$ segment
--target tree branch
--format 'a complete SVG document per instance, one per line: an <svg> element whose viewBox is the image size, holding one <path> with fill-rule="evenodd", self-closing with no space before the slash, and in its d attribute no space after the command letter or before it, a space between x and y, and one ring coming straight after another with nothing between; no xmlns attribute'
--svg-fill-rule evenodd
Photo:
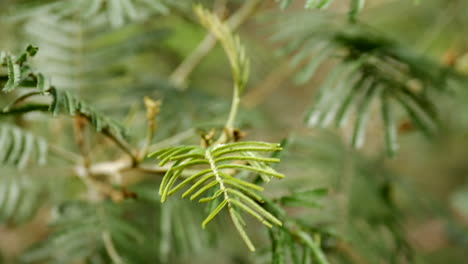
<svg viewBox="0 0 468 264"><path fill-rule="evenodd" d="M70 162L74 164L79 163L80 163L82 158L78 155L74 153L64 149L55 145L48 145L49 150L58 157Z"/></svg>
<svg viewBox="0 0 468 264"><path fill-rule="evenodd" d="M17 98L12 102L5 107L4 106L3 112L8 112L11 108L12 107L31 97L42 94L42 92L29 92Z"/></svg>
<svg viewBox="0 0 468 264"><path fill-rule="evenodd" d="M105 129L102 131L103 135L104 135L114 142L118 147L126 153L127 153L130 158L132 162L132 166L135 167L137 166L138 162L138 158L136 154L134 152L131 147L127 142L120 138L114 136L108 129Z"/></svg>
<svg viewBox="0 0 468 264"><path fill-rule="evenodd" d="M28 104L23 106L14 108L13 109L9 108L7 109L3 109L1 113L0 111L0 115L13 115L24 114L30 112L36 111L47 112L49 111L49 105L45 104Z"/></svg>
<svg viewBox="0 0 468 264"><path fill-rule="evenodd" d="M82 115L78 115L74 117L74 132L76 144L77 144L83 159L83 163L86 170L89 170L90 163L89 154L89 146L87 143L85 132L86 126L85 128L86 123L85 119Z"/></svg>

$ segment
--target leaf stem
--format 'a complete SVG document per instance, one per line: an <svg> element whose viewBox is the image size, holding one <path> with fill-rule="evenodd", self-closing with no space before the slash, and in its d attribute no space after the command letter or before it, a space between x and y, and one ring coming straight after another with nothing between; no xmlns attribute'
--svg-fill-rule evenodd
<svg viewBox="0 0 468 264"><path fill-rule="evenodd" d="M4 106L3 112L8 112L11 108L12 107L29 98L30 97L43 94L41 93L43 92L29 92L17 98L12 102L5 107Z"/></svg>
<svg viewBox="0 0 468 264"><path fill-rule="evenodd" d="M102 237L106 251L111 259L112 259L112 262L116 264L124 264L123 260L122 259L118 253L115 247L110 234L107 230L102 233Z"/></svg>
<svg viewBox="0 0 468 264"><path fill-rule="evenodd" d="M215 160L209 149L205 153L205 157L209 162L210 168L213 172L215 178L224 196L224 200L220 205L222 210L222 205L223 203L227 204L229 211L230 217L243 240L246 244L250 251L255 251L255 248L247 234L246 234L234 209L232 205L233 200L229 197L228 190L225 185L222 177L216 165ZM209 215L203 224L203 226L207 224L214 216L220 210L214 210L210 216Z"/></svg>
<svg viewBox="0 0 468 264"><path fill-rule="evenodd" d="M225 125L225 130L217 141L218 144L222 144L227 142L228 140L232 138L232 133L235 127L235 122L238 112L240 101L241 101L240 96L240 86L239 88L237 84L235 84L233 93L233 97L231 107L228 118Z"/></svg>
<svg viewBox="0 0 468 264"><path fill-rule="evenodd" d="M239 107L240 101L240 87L236 84L234 88L233 94L233 98L230 111L225 127L226 129L231 130L234 128L235 122Z"/></svg>
<svg viewBox="0 0 468 264"><path fill-rule="evenodd" d="M77 154L74 153L55 145L48 145L49 150L58 157L70 162L74 164L80 162L82 158Z"/></svg>
<svg viewBox="0 0 468 264"><path fill-rule="evenodd" d="M205 154L205 156L209 163L210 169L212 170L215 177L215 179L218 183L220 187L220 189L223 193L224 197L224 200L228 201L228 206L231 207L230 200L227 190L225 186L222 178L219 173L218 169L215 163L215 161L210 151L208 149Z"/></svg>
<svg viewBox="0 0 468 264"><path fill-rule="evenodd" d="M132 162L132 167L136 167L138 164L138 158L135 154L131 147L127 142L120 138L113 135L108 129L105 129L101 132L110 139L123 151L128 154Z"/></svg>

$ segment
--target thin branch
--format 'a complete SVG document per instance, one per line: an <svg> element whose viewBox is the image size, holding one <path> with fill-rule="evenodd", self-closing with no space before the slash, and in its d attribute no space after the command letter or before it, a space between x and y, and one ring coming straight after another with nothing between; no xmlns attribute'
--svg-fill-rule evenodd
<svg viewBox="0 0 468 264"><path fill-rule="evenodd" d="M134 167L136 167L138 163L138 158L134 152L131 147L127 142L122 139L115 136L107 129L104 129L102 132L105 136L112 140L118 147L126 153L127 153L130 158L131 158L133 168Z"/></svg>
<svg viewBox="0 0 468 264"><path fill-rule="evenodd" d="M134 170L139 171L143 173L154 174L161 174L161 175L165 173L169 170L169 168L156 166L151 167L147 166L139 166L135 168L125 168L121 170L123 172L128 171L132 171Z"/></svg>
<svg viewBox="0 0 468 264"><path fill-rule="evenodd" d="M10 108L4 108L0 113L0 115L13 115L24 114L30 112L39 111L44 112L48 112L49 110L49 105L45 104L28 104L20 107Z"/></svg>
<svg viewBox="0 0 468 264"><path fill-rule="evenodd" d="M35 88L37 84L35 80L32 80L29 78L22 80L20 84L21 87ZM3 87L8 80L10 78L6 75L1 75L0 78L0 87Z"/></svg>
<svg viewBox="0 0 468 264"><path fill-rule="evenodd" d="M74 117L74 132L76 144L77 144L81 154L83 161L84 166L88 171L90 166L89 149L89 145L87 142L87 138L85 134L86 124L85 118L80 115L78 115Z"/></svg>
<svg viewBox="0 0 468 264"><path fill-rule="evenodd" d="M80 155L74 153L55 145L48 145L49 150L58 157L70 162L73 164L81 163L82 159Z"/></svg>
<svg viewBox="0 0 468 264"><path fill-rule="evenodd" d="M114 176L117 174L127 172L137 172L162 175L166 173L170 168L170 166L163 166L165 167L158 166L154 166L138 164L134 167L131 162L127 159L120 159L113 161L108 161L97 163L90 165L89 170L89 174L94 175L101 175ZM193 169L187 169L180 175L183 177L188 177L197 173L201 170ZM78 165L75 169L76 173L81 175L84 169L84 168ZM74 153L75 158L81 159L81 157L75 154ZM225 173L230 173L227 169Z"/></svg>
<svg viewBox="0 0 468 264"><path fill-rule="evenodd" d="M31 97L42 94L42 92L29 92L17 98L3 109L3 112L8 112L11 108L12 107Z"/></svg>
<svg viewBox="0 0 468 264"><path fill-rule="evenodd" d="M217 42L216 38L213 34L209 33L205 37L202 41L197 47L176 69L171 75L169 79L175 86L182 90L186 88L184 85L188 77L199 63L202 61L215 46ZM235 13L225 22L229 25L232 30L235 30L247 20L261 4L263 0L249 0Z"/></svg>
<svg viewBox="0 0 468 264"><path fill-rule="evenodd" d="M102 232L102 237L106 251L113 262L115 264L124 264L123 260L122 259L118 253L113 243L112 238L109 232L110 231L105 230L107 231Z"/></svg>
<svg viewBox="0 0 468 264"><path fill-rule="evenodd" d="M76 166L74 169L75 174L77 175L80 180L82 180L87 187L88 191L92 195L90 199L97 197L93 194L98 194L98 199L101 199L103 197L107 197L111 198L115 202L119 202L123 200L127 197L125 191L117 189L114 186L111 182L100 180L94 176L101 175L108 176L107 180L108 179L119 177L122 170L128 168L132 169L131 164L128 159L123 160L119 160L108 162L103 162L91 165L87 168L81 165Z"/></svg>
<svg viewBox="0 0 468 264"><path fill-rule="evenodd" d="M189 75L202 60L214 47L217 41L213 35L210 34L205 36L205 37L202 41L193 52L193 53L188 56L176 69L169 77L171 83L176 87L181 90L186 89L185 82Z"/></svg>

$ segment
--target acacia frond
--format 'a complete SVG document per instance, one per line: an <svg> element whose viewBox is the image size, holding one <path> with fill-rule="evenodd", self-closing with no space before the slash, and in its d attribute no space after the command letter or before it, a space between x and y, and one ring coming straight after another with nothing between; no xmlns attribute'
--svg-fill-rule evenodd
<svg viewBox="0 0 468 264"><path fill-rule="evenodd" d="M317 207L320 205L320 200L326 196L328 191L324 188L303 191L297 191L287 195L277 198L278 204L264 197L265 202L264 206L281 219L287 219L284 226L271 229L269 231L272 248L271 257L272 255L272 263L277 264L281 264L292 263L296 264L303 263L310 263L313 259L314 263L327 264L329 263L320 245L319 237L316 234L314 239L310 231L315 228L308 223L304 224L288 215L288 214L280 205L284 206Z"/></svg>
<svg viewBox="0 0 468 264"><path fill-rule="evenodd" d="M16 175L18 171L8 170L3 170L4 174L0 176L0 222L5 223L9 223L20 224L32 218L42 204L44 193L43 185L40 181L28 176L22 175Z"/></svg>
<svg viewBox="0 0 468 264"><path fill-rule="evenodd" d="M411 122L428 135L434 134L438 124L434 102L431 96L433 92L447 91L453 83L457 83L461 76L452 70L415 54L411 53L405 48L375 31L371 31L360 25L348 27L344 30L335 28L334 24L321 20L304 18L303 22L311 27L305 29L289 29L278 34L278 39L287 39L292 38L299 40L285 49L286 53L293 53L292 61L293 65L305 64L295 77L298 82L303 83L311 79L318 67L329 58L341 58L323 83L312 107L307 114L305 122L310 126L317 126L324 127L334 123L337 127L342 127L355 117L352 141L352 145L357 148L363 146L369 117L374 101L378 101L385 131L386 147L389 155L394 155L398 148L395 104L399 104L400 108L404 110ZM327 31L322 30L327 25L331 25L326 27Z"/></svg>
<svg viewBox="0 0 468 264"><path fill-rule="evenodd" d="M26 64L28 56L33 57L36 53L38 49L29 45L25 53L18 59L14 61L14 56L9 55L3 56L9 70L5 87L2 91L9 92L22 87L25 82L29 86L35 87L36 91L25 95L33 95L38 93L44 95L48 95L52 97L52 101L48 110L55 116L59 114L64 114L73 116L80 115L86 117L98 132L104 132L109 133L117 138L121 139L125 138L126 131L119 123L96 110L80 99L69 92L52 87L48 79L43 74L32 71L31 67ZM14 110L8 107L4 109L4 113ZM17 102L19 98L24 99L24 94L13 101Z"/></svg>
<svg viewBox="0 0 468 264"><path fill-rule="evenodd" d="M245 48L241 43L238 35L233 34L228 25L220 21L220 19L214 14L200 5L196 5L195 11L202 25L215 35L221 43L228 57L236 86L240 93L242 93L248 81L250 68L250 62L246 54Z"/></svg>
<svg viewBox="0 0 468 264"><path fill-rule="evenodd" d="M63 263L86 262L98 259L103 263L109 263L105 260L110 258L114 262L117 260L123 261L123 256L118 255L120 252L114 251L116 246L120 246L128 248L134 247L145 238L142 232L122 217L122 209L117 205L104 202L99 204L92 204L77 201L63 204L58 210L58 215L52 225L53 231L45 240L36 245L21 256L22 263L36 263L40 262L55 263Z"/></svg>
<svg viewBox="0 0 468 264"><path fill-rule="evenodd" d="M189 196L191 200L197 199L202 203L222 200L218 204L202 223L203 228L212 220L227 206L230 216L236 228L250 250L256 250L243 228L244 222L238 211L242 211L254 217L267 226L281 225L280 221L260 205L263 201L258 194L263 188L247 181L232 176L233 172L244 171L260 174L265 181L269 181L271 177L281 178L285 176L271 168L268 164L279 162L279 159L260 156L256 152L273 152L281 149L279 145L262 142L237 142L235 143L221 144L204 148L197 146L183 146L167 148L153 153L149 157L156 157L161 161L159 165L163 166L169 162L173 162L172 166L166 173L160 185L159 193L162 197L161 202L165 201L171 195L186 187L191 186L182 194L183 198ZM198 172L177 183L187 168L200 167ZM208 196L200 197L208 192Z"/></svg>
<svg viewBox="0 0 468 264"><path fill-rule="evenodd" d="M95 129L99 132L108 132L113 135L120 139L124 139L126 133L125 128L116 121L106 116L95 109L69 92L61 90L55 88L51 88L49 93L53 96L53 101L50 106L49 111L54 115L64 114L74 116L81 115L87 118Z"/></svg>
<svg viewBox="0 0 468 264"><path fill-rule="evenodd" d="M6 93L14 90L21 86L21 84L27 80L30 76L31 72L31 68L26 64L28 57L33 57L37 52L38 48L31 45L29 45L23 53L17 59L14 55L8 54L5 52L1 52L0 61L0 65L7 68L7 80L3 87L2 87L1 91ZM38 89L41 90L44 85L45 85L46 81L42 75L37 77L42 79L38 83Z"/></svg>
<svg viewBox="0 0 468 264"><path fill-rule="evenodd" d="M34 159L38 165L42 165L46 163L47 149L47 142L42 138L32 134L32 133L25 131L18 127L8 124L0 123L0 165L11 165L19 168L23 168Z"/></svg>
<svg viewBox="0 0 468 264"><path fill-rule="evenodd" d="M310 230L316 229L307 222L304 223L289 216L285 210L276 203L264 197L265 203L264 207L268 209L281 219L285 219L285 225L273 228L269 230L272 247L271 255L272 259L271 263L278 264L294 263L294 264L315 262L321 264L329 264L327 258L321 247L319 234ZM318 199L322 198L327 193L325 189L317 189L307 191L295 192L289 195L278 198L283 205L303 206L307 207L312 204L316 204Z"/></svg>
<svg viewBox="0 0 468 264"><path fill-rule="evenodd" d="M279 203L272 203L265 197L267 208L282 220L293 218L280 212L287 211L276 205L312 207L323 205L322 213L310 212L318 218L313 221L309 220L308 213L295 220L314 237L309 230L317 230L321 233L322 245L326 245L330 238L340 240L346 237L343 242L354 241L353 245L347 244L369 263L378 263L396 257L400 259L407 259L413 252L402 227L402 213L390 197L394 188L405 187L401 186L402 182L398 181L398 176L377 161L370 161L355 151L350 152L339 137L333 133L312 133L315 135L297 135L291 140L290 151L283 152L285 160L294 160L296 163L284 163L292 168L300 168L307 169L308 164L314 163L314 168L327 178L335 193L331 193L324 199L319 198L324 194L323 188L305 192L294 192L276 199ZM329 209L334 208L330 203L336 202L336 193L342 193L343 188L349 188L347 198L349 202L349 223L346 233L327 232L325 226L334 226L336 215L341 216L342 210L339 206L334 214L328 215ZM352 184L348 186L343 185L347 176L342 173L344 166L347 166L347 162L352 162L353 166L348 173L353 177ZM286 257L293 255L293 250L288 248L291 242L284 238ZM284 227L289 227L288 221L284 221ZM362 206L362 200L366 200L366 206ZM302 182L307 179L297 179ZM292 240L297 243L297 237ZM298 245L296 249L303 248ZM283 238L288 236L284 233ZM292 261L287 263L298 263Z"/></svg>
<svg viewBox="0 0 468 264"><path fill-rule="evenodd" d="M165 15L169 13L171 5L176 5L172 1L162 0L60 0L50 2L45 4L39 5L20 6L10 17L14 19L21 19L26 13L28 17L36 15L39 16L49 13L56 14L59 19L70 17L73 15L83 20L104 21L114 27L120 27L129 23L141 21L152 15L159 14Z"/></svg>
<svg viewBox="0 0 468 264"><path fill-rule="evenodd" d="M199 228L199 224L203 219L204 210L200 210L200 206L183 199L175 199L169 201L162 206L160 206L160 215L159 228L160 233L159 240L159 255L162 263L169 263L176 256L190 257L194 254L200 254L202 251L210 248L209 241L210 233ZM151 193L154 198L154 188Z"/></svg>
<svg viewBox="0 0 468 264"><path fill-rule="evenodd" d="M81 20L76 17L59 17L56 12L47 9L36 16L30 16L22 28L26 36L42 48L36 59L36 65L40 65L41 72L50 77L56 87L69 90L76 89L84 90L91 89L93 94L104 92L108 89L115 91L133 84L123 77L141 73L142 68L137 65L130 66L128 62L136 56L157 45L168 36L168 30L152 25L133 24L109 30L106 20L101 16L93 17L89 19ZM101 89L96 89L97 85Z"/></svg>

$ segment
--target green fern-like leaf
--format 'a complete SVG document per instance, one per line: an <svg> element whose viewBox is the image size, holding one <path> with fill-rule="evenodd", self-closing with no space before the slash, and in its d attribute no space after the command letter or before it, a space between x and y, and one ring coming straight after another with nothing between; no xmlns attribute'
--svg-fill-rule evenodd
<svg viewBox="0 0 468 264"><path fill-rule="evenodd" d="M28 176L22 175L18 175L17 171L7 169L3 168L4 175L0 175L0 222L7 223L20 224L32 218L42 203L43 197L43 185L38 180Z"/></svg>
<svg viewBox="0 0 468 264"><path fill-rule="evenodd" d="M98 111L70 92L58 89L52 86L48 78L41 73L33 72L27 64L27 58L34 56L37 52L37 48L29 45L25 52L18 60L14 60L14 57L9 55L5 56L6 64L8 71L7 81L5 87L2 91L9 92L21 87L21 83L28 82L28 86L35 87L36 91L28 93L17 98L11 105L18 101L27 98L24 96L30 96L39 94L44 95L48 95L52 97L52 102L48 110L55 116L62 114L74 116L79 115L86 117L98 132L102 132L109 133L115 137L121 139L126 138L126 133L124 128L119 123L103 114ZM4 114L16 110L9 106L4 109ZM29 144L30 136L25 138L27 144ZM31 111L36 110L32 106ZM25 146L29 148L30 145ZM21 160L20 165L23 163Z"/></svg>
<svg viewBox="0 0 468 264"><path fill-rule="evenodd" d="M375 106L380 109L385 135L386 148L389 155L394 155L398 149L397 136L397 115L403 110L411 122L427 135L431 135L436 131L438 122L434 103L432 98L433 94L450 90L462 78L459 74L424 57L412 53L397 43L379 33L368 29L364 26L358 25L337 29L334 24L322 19L296 18L311 27L305 29L291 30L278 32L277 38L285 40L291 37L299 40L288 46L284 52L293 54L292 59L293 66L303 65L296 76L296 81L303 84L312 78L317 68L326 60L339 58L337 63L324 81L305 120L308 125L314 127L324 127L334 124L339 127L343 127L349 123L353 122L352 145L357 148L362 147L365 141L368 120ZM321 30L327 25L327 31Z"/></svg>
<svg viewBox="0 0 468 264"><path fill-rule="evenodd" d="M7 93L5 92L10 92L18 88L25 79L29 77L30 70L29 66L25 64L27 58L35 55L37 51L37 47L29 45L24 52L18 59L13 55L2 52L3 56L0 56L0 64L7 67L7 80L1 91Z"/></svg>
<svg viewBox="0 0 468 264"><path fill-rule="evenodd" d="M10 17L12 19L20 19L36 15L40 16L47 12L56 14L58 19L70 17L73 15L78 17L84 21L88 20L105 22L113 27L120 27L126 24L140 21L156 14L169 14L171 6L178 5L171 2L173 1L159 0L72 0L58 0L40 5L20 5Z"/></svg>
<svg viewBox="0 0 468 264"><path fill-rule="evenodd" d="M53 98L53 101L50 106L49 111L54 115L64 114L73 116L80 115L84 116L88 119L95 129L99 132L107 132L115 136L120 139L124 139L126 133L124 128L120 124L114 120L102 114L86 103L70 93L70 92L53 88L49 91Z"/></svg>
<svg viewBox="0 0 468 264"><path fill-rule="evenodd" d="M25 263L39 263L37 262L58 263L94 262L92 261L98 259L103 263L125 263L124 256L119 255L116 247L121 246L127 248L131 248L143 240L143 234L136 228L125 220L122 216L122 211L119 206L105 202L94 205L88 203L75 201L67 203L58 208L58 215L52 225L53 231L49 237L45 240L36 245L21 256L21 260Z"/></svg>
<svg viewBox="0 0 468 264"><path fill-rule="evenodd" d="M304 231L296 231L293 235L288 229L278 229L276 230L271 230L270 236L274 250L272 253L272 263L279 264L294 263L292 264L311 263L327 264L329 263L323 251L320 247L320 242L315 239L308 233Z"/></svg>
<svg viewBox="0 0 468 264"><path fill-rule="evenodd" d="M55 10L47 10L29 18L22 26L26 36L32 41L41 47L41 51L37 56L35 63L40 66L41 72L52 79L55 86L63 89L84 91L91 90L94 98L99 97L96 93L104 93L110 89L114 91L126 88L136 83L130 83L126 77L141 74L140 68L128 62L138 55L155 46L168 36L167 30L156 26L154 22L147 24L128 24L121 27L110 29L105 19L101 16L93 17L89 19L81 20L74 17L59 17ZM61 40L57 41L51 40L50 36ZM120 54L116 58L115 54Z"/></svg>
<svg viewBox="0 0 468 264"><path fill-rule="evenodd" d="M34 159L38 165L42 165L46 163L47 149L48 149L46 141L42 138L34 135L29 132L25 131L18 127L7 124L0 123L0 164L5 165L11 165L19 168L23 168Z"/></svg>
<svg viewBox="0 0 468 264"><path fill-rule="evenodd" d="M367 159L355 151L349 149L335 133L306 133L301 135L297 134L291 140L291 144L287 151L283 152L283 160L289 169L300 168L305 171L305 175L314 176L315 169L329 181L327 185L334 189L335 194L331 193L322 199L323 189L313 189L309 191L296 191L276 199L278 205L289 206L313 207L322 204L324 209L318 215L315 210L308 215L305 208L296 220L303 231L307 231L315 241L314 231L321 233L321 245L325 246L329 238L347 241L354 241L352 247L369 263L384 262L391 258L408 260L409 256L413 253L401 224L402 215L398 207L389 196L393 195L392 190L399 188L406 188L405 183L399 182L396 174L378 162ZM342 193L343 188L349 188L347 198L350 202L349 213L349 229L344 233L332 227L336 224L335 219L343 216L340 208L330 215L328 209L335 207L330 204L336 202L336 193ZM268 209L282 220L286 211L281 214L282 208L264 198ZM347 176L342 173L344 168L350 161L353 165L349 175L353 178L352 183L349 187L344 184ZM289 247L290 243L284 237L284 248L287 252L285 257L291 256ZM302 186L306 178L298 179L299 184L293 187ZM296 250L301 249L304 244L293 246ZM315 164L313 170L307 171L311 163ZM300 241L293 233L293 242ZM284 231L289 233L297 228L290 228ZM362 200L366 200L366 206L362 206ZM291 219L292 215L286 215L286 219ZM288 227L288 222L284 221L284 227ZM299 260L302 252L299 250ZM412 192L405 195L414 195ZM288 237L287 233L281 236ZM297 263L291 261L285 263Z"/></svg>
<svg viewBox="0 0 468 264"><path fill-rule="evenodd" d="M265 181L269 181L272 177L281 178L285 176L271 168L268 164L279 162L279 159L260 156L257 152L273 152L281 149L279 145L262 142L239 142L216 145L206 148L195 146L183 146L167 148L156 152L150 155L161 160L159 165L163 166L169 162L174 162L165 175L160 186L159 192L162 197L161 202L165 201L167 197L190 185L192 185L182 194L182 198L189 196L191 200L197 199L201 203L221 200L218 204L202 223L203 228L220 213L223 209L227 207L231 218L236 228L250 250L256 250L243 227L245 223L238 211L241 211L251 215L267 226L281 225L280 221L260 205L263 201L258 194L263 188L245 180L236 178L230 174L240 171L252 172L261 175ZM188 177L176 184L186 170L201 165L206 167ZM203 194L212 193L208 196L200 198Z"/></svg>
<svg viewBox="0 0 468 264"><path fill-rule="evenodd" d="M272 245L272 263L277 264L281 264L292 263L296 264L303 263L310 263L329 264L327 258L320 245L320 234L310 231L316 229L308 222L304 222L289 216L285 210L276 203L264 197L265 203L264 207L268 209L281 219L285 219L285 225L269 229L270 238ZM314 189L314 190L295 192L289 195L279 198L280 204L287 206L302 206L307 207L317 205L317 199L323 197L326 193L326 189Z"/></svg>
<svg viewBox="0 0 468 264"><path fill-rule="evenodd" d="M224 23L213 13L199 5L195 7L195 11L202 25L203 25L213 33L220 41L228 57L236 86L235 88L240 94L244 89L249 77L250 66L250 62L246 54L245 49L241 43L238 35L233 34L228 26Z"/></svg>
<svg viewBox="0 0 468 264"><path fill-rule="evenodd" d="M8 80L4 87L1 91L8 92L15 89L19 85L21 77L21 73L19 65L18 65L14 62L15 58L10 55L5 58L8 70Z"/></svg>
<svg viewBox="0 0 468 264"><path fill-rule="evenodd" d="M179 199L179 200L174 199L167 202L162 206L159 202L160 208L160 217L159 226L160 230L159 243L159 255L162 262L167 263L176 256L185 256L189 257L195 254L199 254L210 247L208 242L210 234L199 228L199 222L203 220L203 210L200 210L199 205L191 203L186 200ZM154 198L154 189L152 189L151 194Z"/></svg>

